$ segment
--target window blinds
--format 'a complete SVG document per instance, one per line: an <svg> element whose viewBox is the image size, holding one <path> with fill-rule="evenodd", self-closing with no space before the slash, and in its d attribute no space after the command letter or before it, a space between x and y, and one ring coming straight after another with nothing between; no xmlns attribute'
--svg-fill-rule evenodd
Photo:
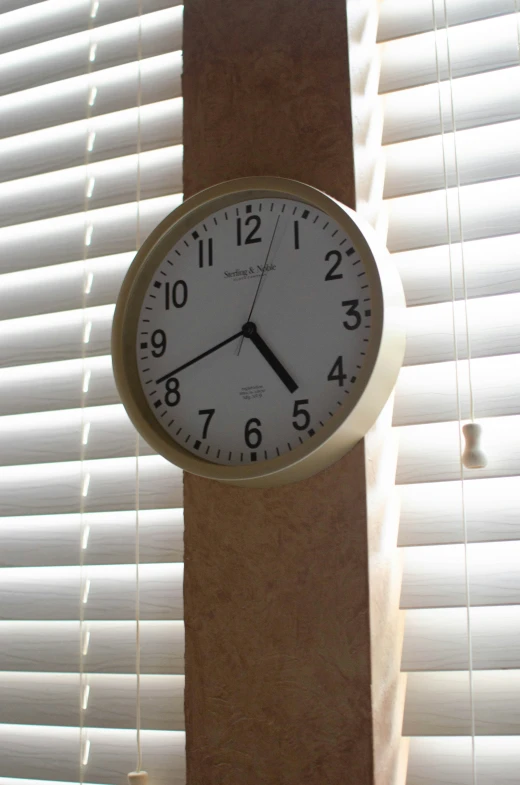
<svg viewBox="0 0 520 785"><path fill-rule="evenodd" d="M402 736L410 741L406 785L514 785L520 778L520 358L520 51L520 6L512 0L381 0L374 61L379 69L379 101L374 102L381 116L383 178L369 196L379 193L379 225L387 229L387 243L400 270L409 307L407 353L395 394L394 425L400 439L396 481L400 507L399 543L404 561L400 607L406 612L402 667L407 682ZM481 470L461 470L460 421L471 417L470 380L476 420L482 424L489 465Z"/></svg>
<svg viewBox="0 0 520 785"><path fill-rule="evenodd" d="M182 6L170 0L3 0L0 17L0 534L0 785L34 782L125 783L136 762L136 577L135 558L137 514L140 536L141 737L144 766L157 784L184 783L182 573L182 490L180 473L140 442L116 395L109 354L112 313L119 286L139 242L181 199L182 168L180 75L181 71Z"/></svg>

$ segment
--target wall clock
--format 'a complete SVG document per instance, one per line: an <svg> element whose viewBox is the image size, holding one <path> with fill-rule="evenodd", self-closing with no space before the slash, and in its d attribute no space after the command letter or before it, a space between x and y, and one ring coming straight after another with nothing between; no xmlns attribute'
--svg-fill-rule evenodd
<svg viewBox="0 0 520 785"><path fill-rule="evenodd" d="M333 463L357 443L374 422L395 385L404 352L404 299L399 277L387 253L353 211L306 184L275 177L251 177L227 182L210 188L185 201L156 228L141 247L123 283L115 311L112 340L113 363L117 387L130 418L144 439L159 453L184 470L216 480L252 486L268 486L303 479Z"/></svg>

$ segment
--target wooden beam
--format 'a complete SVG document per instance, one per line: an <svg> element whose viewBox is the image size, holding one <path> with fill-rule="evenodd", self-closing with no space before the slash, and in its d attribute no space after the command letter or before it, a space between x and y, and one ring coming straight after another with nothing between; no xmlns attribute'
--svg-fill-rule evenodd
<svg viewBox="0 0 520 785"><path fill-rule="evenodd" d="M307 481L272 490L240 489L185 475L185 574L187 783L195 785L374 785L365 449L362 443L332 468ZM354 207L355 199L345 0L188 0L184 14L184 196L221 181L247 175L277 175L302 180Z"/></svg>

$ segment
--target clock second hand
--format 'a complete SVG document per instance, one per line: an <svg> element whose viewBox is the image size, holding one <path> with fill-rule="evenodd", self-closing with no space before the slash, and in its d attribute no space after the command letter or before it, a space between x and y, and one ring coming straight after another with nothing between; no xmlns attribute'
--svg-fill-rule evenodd
<svg viewBox="0 0 520 785"><path fill-rule="evenodd" d="M264 274L265 273L271 250L278 225L281 216L278 215L273 233L271 239L264 264L262 270L258 286L257 287L253 301L246 323L249 323L253 312L256 301L258 297ZM239 345L237 355L239 355L242 347L243 337Z"/></svg>

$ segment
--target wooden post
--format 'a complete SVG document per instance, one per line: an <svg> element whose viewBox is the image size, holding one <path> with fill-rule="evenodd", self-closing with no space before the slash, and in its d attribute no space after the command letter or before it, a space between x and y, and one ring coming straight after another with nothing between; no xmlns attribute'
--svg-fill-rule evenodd
<svg viewBox="0 0 520 785"><path fill-rule="evenodd" d="M271 490L238 489L189 475L185 476L185 575L187 783L195 785L374 785L365 449L362 443L334 466L310 480ZM308 182L353 207L355 203L345 0L187 0L184 19L184 196L218 182L248 175L280 175Z"/></svg>

